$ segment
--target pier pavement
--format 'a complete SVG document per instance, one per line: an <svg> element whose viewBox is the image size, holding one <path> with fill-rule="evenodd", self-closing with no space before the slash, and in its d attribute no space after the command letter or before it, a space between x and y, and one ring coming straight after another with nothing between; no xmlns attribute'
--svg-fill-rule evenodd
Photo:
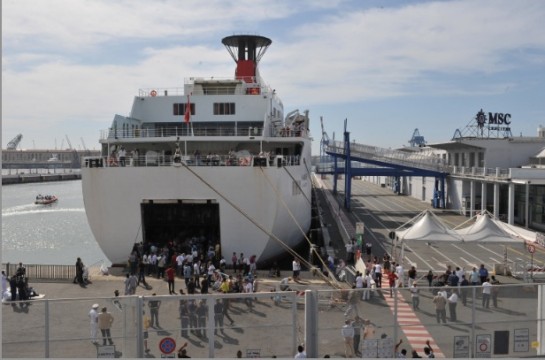
<svg viewBox="0 0 545 360"><path fill-rule="evenodd" d="M73 299L62 303L63 309L50 310L51 324L55 330L51 336L50 357L97 357L97 348L85 338L67 342L58 340L71 338L76 334L88 334L89 324L87 315L93 303L106 304L119 322L121 316L113 306L113 294L116 289L123 293L124 272L119 268L113 268L108 276L93 272L91 277L92 283L85 288L69 283L38 283L30 284L46 299ZM359 301L356 306L362 318L366 318L376 325L376 337L382 334L403 341L401 346L410 352L414 348L422 355L424 339L405 329L409 326L430 337L437 353L452 357L455 336L470 334L472 316L470 308L459 308L459 321L443 325L436 325L431 293L422 290L420 311L410 311L404 305L401 318L386 291L377 291L373 301ZM225 334L215 340L216 352L224 357L235 357L236 351L241 350L244 357L257 349L261 357L293 358L296 350L293 344L304 343L304 308L296 307L297 329L294 336L282 326L270 326L253 331L250 325L263 321L273 321L283 316L282 309L275 306L272 298L255 301L255 312L247 312L244 305L235 303L233 315L235 327L225 329ZM422 203L386 193L380 193L383 189L370 187L373 192L378 189L379 193L367 193L364 185L356 195L357 202L352 211L342 213L352 223L362 219L366 224L365 240L373 240L373 252L387 251L391 249L386 236L390 228L421 211ZM43 344L32 342L31 338L43 338L44 308L37 300L26 311L12 310L7 305L3 305L3 358L22 357L43 357ZM477 309L478 331L489 333L511 327L530 328L533 336L537 314L534 296L536 288L527 288L522 292L516 293L507 292L501 297L498 309ZM318 358L327 354L334 358L345 357L345 350L340 331L345 319L346 304L341 302L319 307L318 324L320 336ZM345 256L344 241L346 226L339 222L339 208L324 201L328 195L327 191L320 194L322 214L328 230L328 250L338 258ZM167 283L163 279L147 278L151 288L138 287L136 296L149 296L155 293L164 300L169 296L173 299L165 310L161 310L162 317L171 329L176 329L179 323L177 319L177 296L169 295ZM152 329L148 342L150 350L145 357L162 357L157 344L166 336L175 337L178 347L183 341L175 331ZM296 290L301 291L306 289L327 291L331 288L308 270L302 272L302 281ZM292 273L285 270L280 278L269 278L266 270L260 270L257 275L260 280L259 291L265 293L276 287L282 277L288 276ZM195 358L207 358L208 351L206 343L193 336L189 336L188 354ZM400 290L398 300L410 303L410 293ZM116 340L118 355L126 358L128 353ZM517 282L512 278L497 276L503 284ZM176 279L176 289L184 288L182 279ZM403 210L395 210L391 201L400 203ZM387 208L373 208L374 201ZM531 348L528 353L511 355L535 355ZM427 271L427 267L417 264L419 270ZM436 271L445 271L438 263ZM263 336L270 340L263 346ZM415 318L419 321L419 328L415 328ZM119 336L119 328L112 336ZM64 320L61 314L70 314ZM128 349L135 348L133 343Z"/></svg>

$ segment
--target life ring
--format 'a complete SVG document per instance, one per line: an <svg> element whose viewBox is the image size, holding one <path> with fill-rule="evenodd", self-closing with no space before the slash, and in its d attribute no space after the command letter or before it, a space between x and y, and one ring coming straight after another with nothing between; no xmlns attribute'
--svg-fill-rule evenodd
<svg viewBox="0 0 545 360"><path fill-rule="evenodd" d="M152 90L150 93L151 96L154 97L157 95L157 91L156 90Z"/></svg>
<svg viewBox="0 0 545 360"><path fill-rule="evenodd" d="M242 166L248 166L249 164L249 159L244 157L240 157L239 160L239 165Z"/></svg>

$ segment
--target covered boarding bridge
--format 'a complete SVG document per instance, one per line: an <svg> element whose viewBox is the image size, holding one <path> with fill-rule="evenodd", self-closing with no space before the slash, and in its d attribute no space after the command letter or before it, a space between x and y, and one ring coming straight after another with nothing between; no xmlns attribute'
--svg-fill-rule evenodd
<svg viewBox="0 0 545 360"><path fill-rule="evenodd" d="M434 195L432 203L435 208L445 208L445 180L448 175L444 159L420 153L410 153L354 143L350 143L349 132L344 132L344 141L328 142L323 146L325 154L331 156L333 161L329 163L322 163L316 166L316 173L323 174L334 174L334 193L337 193L337 181L340 174L344 174L345 188L345 196L344 205L346 209L350 209L351 183L353 176L378 176L393 177L395 181L395 190L398 194L401 177L407 176L418 177L434 177Z"/></svg>

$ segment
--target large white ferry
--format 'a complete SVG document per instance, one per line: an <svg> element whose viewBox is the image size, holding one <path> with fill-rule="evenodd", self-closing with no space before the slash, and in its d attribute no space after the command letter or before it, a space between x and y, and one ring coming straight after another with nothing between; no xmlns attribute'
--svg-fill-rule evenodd
<svg viewBox="0 0 545 360"><path fill-rule="evenodd" d="M295 110L285 114L282 102L274 90L264 83L259 74L258 64L271 42L269 38L252 35L235 35L224 38L222 42L237 64L234 78L185 78L183 89L141 89L135 99L129 116L115 115L111 128L100 133L102 156L86 158L82 170L82 184L85 209L91 229L100 247L112 263L125 263L134 244L140 241L162 245L172 242L182 251L187 251L193 242L205 249L220 243L222 255L229 260L233 252L255 255L258 262L269 261L301 243L311 224L311 147L308 112Z"/></svg>

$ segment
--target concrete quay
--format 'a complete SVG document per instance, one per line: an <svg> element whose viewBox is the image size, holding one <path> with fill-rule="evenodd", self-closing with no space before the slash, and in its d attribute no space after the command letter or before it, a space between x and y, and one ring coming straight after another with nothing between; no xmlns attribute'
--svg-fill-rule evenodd
<svg viewBox="0 0 545 360"><path fill-rule="evenodd" d="M81 179L81 174L77 173L73 173L69 174L29 174L7 175L2 175L2 185L8 185L28 183L49 182L58 181L62 181L77 180Z"/></svg>

